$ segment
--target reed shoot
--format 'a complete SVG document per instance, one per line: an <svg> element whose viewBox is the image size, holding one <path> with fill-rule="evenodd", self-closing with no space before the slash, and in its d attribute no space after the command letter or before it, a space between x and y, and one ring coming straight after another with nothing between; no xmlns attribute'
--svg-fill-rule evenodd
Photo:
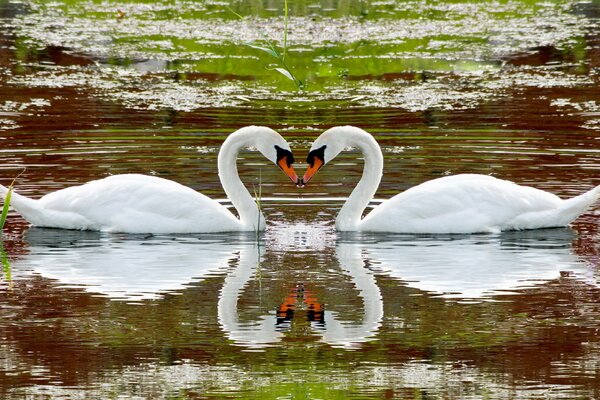
<svg viewBox="0 0 600 400"><path fill-rule="evenodd" d="M255 198L255 201L257 205L258 211L257 223L256 226L257 240L258 242L258 236L260 229L260 221L263 214L262 213L262 206L261 202L262 194L262 174L260 170L259 172L258 191L257 193L256 186L253 185L253 189Z"/></svg>
<svg viewBox="0 0 600 400"><path fill-rule="evenodd" d="M8 192L6 193L3 206L2 211L0 215L0 234L2 233L7 217L10 205L14 184L16 180L25 170L24 168L12 181L8 188Z"/></svg>
<svg viewBox="0 0 600 400"><path fill-rule="evenodd" d="M283 44L283 48L281 52L278 51L274 44L262 30L258 29L267 47L251 43L245 43L246 46L263 52L270 55L277 60L280 66L276 67L269 67L268 69L277 71L278 72L290 80L294 82L298 90L304 90L304 82L297 78L287 64L285 60L287 52L287 37L289 16L288 11L288 1L284 0L284 23ZM244 19L244 17L234 11L230 7L230 11L240 19Z"/></svg>
<svg viewBox="0 0 600 400"><path fill-rule="evenodd" d="M5 196L2 212L0 215L0 233L4 228L4 227L7 217L10 205L10 202L12 194L13 187L11 183L8 191Z"/></svg>

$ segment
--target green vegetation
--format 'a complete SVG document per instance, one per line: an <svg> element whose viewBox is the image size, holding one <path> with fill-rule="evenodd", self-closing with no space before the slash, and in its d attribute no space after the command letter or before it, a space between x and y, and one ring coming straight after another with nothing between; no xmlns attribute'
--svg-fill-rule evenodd
<svg viewBox="0 0 600 400"><path fill-rule="evenodd" d="M9 210L14 184L16 180L25 170L24 168L12 181L8 187L8 191L5 196L2 211L0 215L0 235L2 234Z"/></svg>
<svg viewBox="0 0 600 400"><path fill-rule="evenodd" d="M2 269L3 275L6 281L11 282L11 266L6 252L4 247L3 238L3 233L8 214L15 181L24 171L15 177L9 186L6 194L4 200L2 211L0 215L0 262L2 265Z"/></svg>
<svg viewBox="0 0 600 400"><path fill-rule="evenodd" d="M591 67L588 40L580 13L573 13L559 1L371 1L353 0L314 1L258 0L224 2L124 0L26 0L32 8L8 21L15 40L6 83L19 89L2 110L9 118L28 120L19 129L7 130L7 150L34 167L40 192L110 173L143 172L174 179L216 199L223 194L216 175L216 151L233 126L260 123L282 130L293 147L306 148L323 126L347 124L372 126L384 152L386 171L377 197L386 198L428 178L460 171L521 177L537 184L540 161L547 170L544 176L561 177L563 161L581 160L590 132L551 136L555 108L540 113L547 123L517 118L528 99L549 103L552 79L564 78L567 84L554 93L582 105L584 94L578 94L575 79ZM59 257L70 253L70 246L93 246L98 237L36 250L35 229L18 245L0 240L0 276L11 284L11 267L5 246L14 258L30 249L29 257L13 263L18 296L10 296L3 313L10 351L24 356L11 363L51 370L52 380L44 381L43 373L30 379L59 387L65 381L82 391L113 385L114 398L133 395L161 398L351 399L356 398L486 398L492 383L513 390L518 379L536 384L538 376L522 376L531 353L543 360L532 368L532 374L554 376L553 364L580 366L596 348L583 323L596 322L580 310L592 309L598 292L566 282L554 292L548 286L504 295L495 302L467 303L444 299L386 275L387 262L365 257L365 267L373 271L385 305L384 317L373 336L351 350L325 342L328 327L313 325L299 306L290 329L279 324L280 341L266 348L245 347L220 326L217 306L225 275L242 257L231 257L223 269L154 300L113 301L42 273L21 280L22 272L41 249L56 255L62 275L70 265ZM271 206L269 196L296 196L295 188L272 166L267 168L263 157L247 150L240 152L240 176L251 185L257 209L271 215L274 228L246 239L260 247L255 275L247 283L238 299L240 326L249 329L273 316L298 282L305 283L331 314L350 327L360 323L364 306L356 288L335 257L335 245L346 236L334 232L332 223L338 203L302 204L303 208ZM346 196L359 174L362 163L354 152L338 159L346 173L324 179L322 189L304 193ZM48 128L36 120L60 116L60 109L85 100L82 113ZM36 109L21 98L43 92L51 105ZM536 45L548 42L549 59L528 61L517 57L537 57ZM160 280L168 281L177 264L160 261ZM585 109L560 119L562 128L583 119ZM61 177L46 168L54 163L74 174ZM12 183L0 217L0 229L6 223ZM127 235L97 233L102 240L129 240ZM280 221L299 223L294 232L278 230ZM522 112L527 119L538 112L537 102ZM517 102L504 102L512 92L519 95ZM538 76L541 91L531 90ZM207 258L198 252L199 266ZM124 256L122 266L135 261Z"/></svg>
<svg viewBox="0 0 600 400"><path fill-rule="evenodd" d="M10 202L13 188L12 183L9 187L4 199L4 203L1 215L0 216L0 235L2 230L3 231L4 227L7 217L10 205Z"/></svg>
<svg viewBox="0 0 600 400"><path fill-rule="evenodd" d="M259 30L267 46L266 47L251 43L246 43L247 46L254 49L259 50L275 58L280 66L272 67L268 68L269 70L273 70L278 72L290 80L294 82L294 83L300 91L304 88L304 83L297 78L289 67L285 60L287 52L288 19L288 1L284 0L284 19L283 42L283 48L281 52L277 50L275 45L263 31ZM232 10L233 13L241 19L244 19L244 17Z"/></svg>
<svg viewBox="0 0 600 400"><path fill-rule="evenodd" d="M2 239L0 237L0 261L2 265L2 274L5 280L10 283L12 279L11 266L6 253Z"/></svg>
<svg viewBox="0 0 600 400"><path fill-rule="evenodd" d="M262 214L262 206L261 202L262 196L262 170L259 170L258 187L258 192L255 185L253 183L253 188L255 199L256 204L258 209L258 213L256 226L257 242L258 244L259 239L259 235L260 221Z"/></svg>
<svg viewBox="0 0 600 400"><path fill-rule="evenodd" d="M340 1L330 8L315 8L313 3L303 0L288 4L287 0L266 4L261 1L233 2L229 8L219 4L181 1L158 5L140 1L122 3L64 0L50 4L36 0L36 13L23 19L16 44L16 56L24 62L16 68L26 68L31 58L44 58L47 46L46 24L51 30L52 24L43 19L44 12L65 22L65 30L50 36L63 35L72 51L85 53L91 45L105 64L131 69L141 60L156 60L162 62L152 73L173 73L175 81L189 81L212 87L227 82L251 93L258 88L272 92L289 90L291 81L301 93L326 93L337 87L350 97L364 94L359 91L376 82L400 86L445 74L482 73L499 70L505 55L502 48L508 44L515 53L536 46L536 38L544 37L544 45L552 40L565 58L579 61L585 57L583 35L576 18L567 13L568 9L562 2L517 1L513 2L472 1L450 2L388 2ZM548 27L541 37L538 30L546 17ZM465 3L460 7L451 7L455 3ZM90 26L97 34L89 35Z"/></svg>

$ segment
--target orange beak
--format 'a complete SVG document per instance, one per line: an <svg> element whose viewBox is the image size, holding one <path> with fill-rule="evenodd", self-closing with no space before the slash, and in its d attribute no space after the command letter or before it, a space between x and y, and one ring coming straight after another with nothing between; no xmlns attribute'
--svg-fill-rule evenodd
<svg viewBox="0 0 600 400"><path fill-rule="evenodd" d="M292 165L288 163L287 157L282 157L277 163L278 165L287 176L291 179L294 184L298 185L300 184L300 180L295 172L293 167Z"/></svg>
<svg viewBox="0 0 600 400"><path fill-rule="evenodd" d="M324 161L321 159L317 157L315 157L312 165L309 166L306 171L303 177L302 182L303 184L307 184L314 174L324 165Z"/></svg>

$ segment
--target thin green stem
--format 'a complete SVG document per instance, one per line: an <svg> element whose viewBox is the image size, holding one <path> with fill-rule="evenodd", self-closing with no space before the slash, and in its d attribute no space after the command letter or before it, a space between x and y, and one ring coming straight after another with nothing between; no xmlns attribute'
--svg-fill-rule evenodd
<svg viewBox="0 0 600 400"><path fill-rule="evenodd" d="M287 0L284 0L284 32L283 43L283 47L282 64L283 62L285 68L289 70L285 65L285 63L284 63L287 51L287 43L288 21L288 4ZM291 75L291 70L290 73Z"/></svg>
<svg viewBox="0 0 600 400"><path fill-rule="evenodd" d="M227 6L227 9L231 12L236 16L241 19L245 18L239 14L232 9L231 7Z"/></svg>
<svg viewBox="0 0 600 400"><path fill-rule="evenodd" d="M257 205L258 211L256 229L257 239L257 243L259 239L260 225L260 221L262 214L262 207L261 203L262 193L262 170L259 170L259 172L258 193L257 194L256 188L253 184L253 189L255 197L255 201Z"/></svg>

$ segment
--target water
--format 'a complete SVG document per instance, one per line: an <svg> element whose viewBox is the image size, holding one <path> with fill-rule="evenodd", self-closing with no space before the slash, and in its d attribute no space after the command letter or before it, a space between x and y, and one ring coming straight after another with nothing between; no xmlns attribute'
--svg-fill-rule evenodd
<svg viewBox="0 0 600 400"><path fill-rule="evenodd" d="M301 190L290 184L286 177L255 152L243 151L238 162L241 178L250 188L261 183L268 226L264 234L128 235L33 228L11 211L2 241L6 257L0 277L0 398L265 398L564 399L600 397L599 275L598 210L592 208L569 228L484 235L425 235L339 234L332 227L336 213L361 175L362 161L356 151L345 152ZM268 125L284 134L295 153L298 173L312 141L329 126L355 124L376 135L385 157L384 177L376 196L380 200L427 180L456 173L489 174L570 197L599 184L599 2L360 2L356 1L296 2L290 5L287 64L306 86L299 92L292 81L265 66L275 67L278 60L243 43L264 44L265 36L281 49L284 26L281 2L232 2L231 10L219 2L128 3L7 1L0 2L0 183L8 185L16 175L18 192L33 197L111 174L136 172L170 178L216 199L225 199L216 171L216 153L227 134L246 124Z"/></svg>

